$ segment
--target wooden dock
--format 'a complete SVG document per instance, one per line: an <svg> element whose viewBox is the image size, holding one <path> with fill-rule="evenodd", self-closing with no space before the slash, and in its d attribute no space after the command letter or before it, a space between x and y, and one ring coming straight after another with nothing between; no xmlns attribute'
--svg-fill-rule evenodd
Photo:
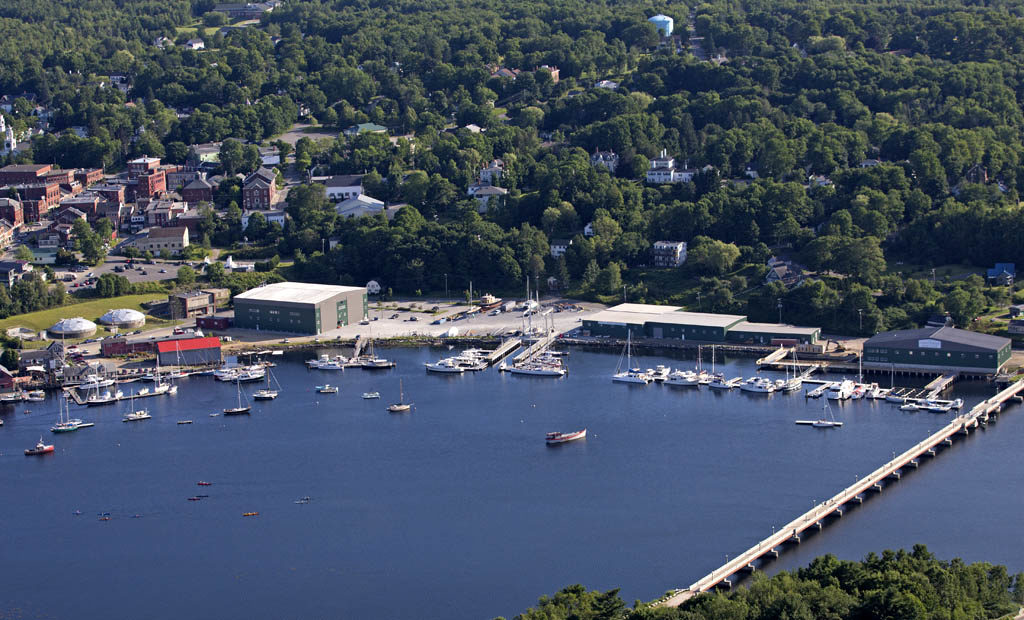
<svg viewBox="0 0 1024 620"><path fill-rule="evenodd" d="M935 399L940 393L952 385L959 375L956 371L951 373L944 374L937 377L927 384L924 389L927 393L927 399Z"/></svg>
<svg viewBox="0 0 1024 620"><path fill-rule="evenodd" d="M551 345L557 339L557 334L551 334L538 340L515 356L513 359L513 363L518 363L526 360L541 352Z"/></svg>
<svg viewBox="0 0 1024 620"><path fill-rule="evenodd" d="M821 531L830 517L841 517L849 505L862 503L866 495L872 491L882 492L884 481L899 480L904 468L917 468L923 456L935 457L941 447L951 445L956 436L969 434L970 430L987 424L991 416L1000 411L1007 402L1019 399L1020 392L1024 390L1024 380L1019 380L992 397L978 404L967 413L957 416L941 429L866 475L858 478L856 482L780 528L745 551L685 589L679 589L658 604L665 606L677 606L692 597L720 586L732 586L731 578L737 573L756 571L756 563L767 556L778 558L780 548L787 542L799 543L803 532L811 528Z"/></svg>
<svg viewBox="0 0 1024 620"><path fill-rule="evenodd" d="M488 364L489 365L493 365L512 352L522 344L522 340L519 338L512 338L502 342L500 346L489 353L485 358Z"/></svg>
<svg viewBox="0 0 1024 620"><path fill-rule="evenodd" d="M757 366L768 365L774 364L781 361L791 353L792 349L784 347L780 347L763 358L759 358L756 362Z"/></svg>

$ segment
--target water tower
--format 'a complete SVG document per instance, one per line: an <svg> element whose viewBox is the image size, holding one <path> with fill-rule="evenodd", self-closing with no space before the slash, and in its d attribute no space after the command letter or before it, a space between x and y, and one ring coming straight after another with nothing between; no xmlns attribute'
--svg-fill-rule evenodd
<svg viewBox="0 0 1024 620"><path fill-rule="evenodd" d="M673 30L674 23L674 19L663 14L659 14L648 19L650 23L654 24L661 35L666 37L671 35Z"/></svg>

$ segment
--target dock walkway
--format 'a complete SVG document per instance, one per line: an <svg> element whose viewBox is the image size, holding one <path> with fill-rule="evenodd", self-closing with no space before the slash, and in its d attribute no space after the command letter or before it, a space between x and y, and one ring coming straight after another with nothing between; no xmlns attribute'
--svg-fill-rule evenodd
<svg viewBox="0 0 1024 620"><path fill-rule="evenodd" d="M522 344L522 340L519 338L513 338L503 341L500 346L488 353L485 359L489 365L493 365L512 352Z"/></svg>
<svg viewBox="0 0 1024 620"><path fill-rule="evenodd" d="M536 341L513 358L513 363L518 363L526 360L541 352L551 345L557 339L557 334L551 334Z"/></svg>
<svg viewBox="0 0 1024 620"><path fill-rule="evenodd" d="M882 492L882 482L890 478L899 479L903 468L918 467L922 456L936 456L938 446L952 444L953 437L959 434L967 435L972 428L988 423L990 416L1001 410L1004 405L1024 390L1024 380L1019 380L992 397L978 404L967 413L955 417L944 427L855 482L824 502L818 504L809 511L799 516L753 546L685 589L680 589L659 604L666 606L677 606L692 597L723 584L731 586L730 577L740 572L756 570L755 562L766 556L779 557L779 547L788 542L800 542L800 534L810 528L823 529L826 517L841 516L849 503L863 503L863 495L873 490Z"/></svg>

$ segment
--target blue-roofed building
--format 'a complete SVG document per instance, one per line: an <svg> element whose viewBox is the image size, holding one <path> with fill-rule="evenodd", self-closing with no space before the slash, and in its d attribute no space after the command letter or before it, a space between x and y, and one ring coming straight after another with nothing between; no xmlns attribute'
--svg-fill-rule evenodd
<svg viewBox="0 0 1024 620"><path fill-rule="evenodd" d="M987 280L992 284L1000 286L1004 286L1012 284L1015 278L1015 263L996 263L994 267L987 270Z"/></svg>

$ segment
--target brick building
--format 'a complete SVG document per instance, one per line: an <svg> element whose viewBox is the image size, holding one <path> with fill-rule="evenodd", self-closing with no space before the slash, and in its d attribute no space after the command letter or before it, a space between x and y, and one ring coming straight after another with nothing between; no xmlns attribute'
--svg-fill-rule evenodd
<svg viewBox="0 0 1024 620"><path fill-rule="evenodd" d="M265 210L270 209L276 198L277 193L276 184L276 174L271 170L262 167L245 178L243 185L242 194L243 202L242 206L243 210L249 210L260 209Z"/></svg>
<svg viewBox="0 0 1024 620"><path fill-rule="evenodd" d="M46 164L32 165L10 165L0 168L0 186L5 185L23 183L32 183L40 181L44 176L52 170L52 165Z"/></svg>
<svg viewBox="0 0 1024 620"><path fill-rule="evenodd" d="M22 205L20 201L10 198L0 198L0 218L9 222L16 228L21 226L24 222L24 215Z"/></svg>

